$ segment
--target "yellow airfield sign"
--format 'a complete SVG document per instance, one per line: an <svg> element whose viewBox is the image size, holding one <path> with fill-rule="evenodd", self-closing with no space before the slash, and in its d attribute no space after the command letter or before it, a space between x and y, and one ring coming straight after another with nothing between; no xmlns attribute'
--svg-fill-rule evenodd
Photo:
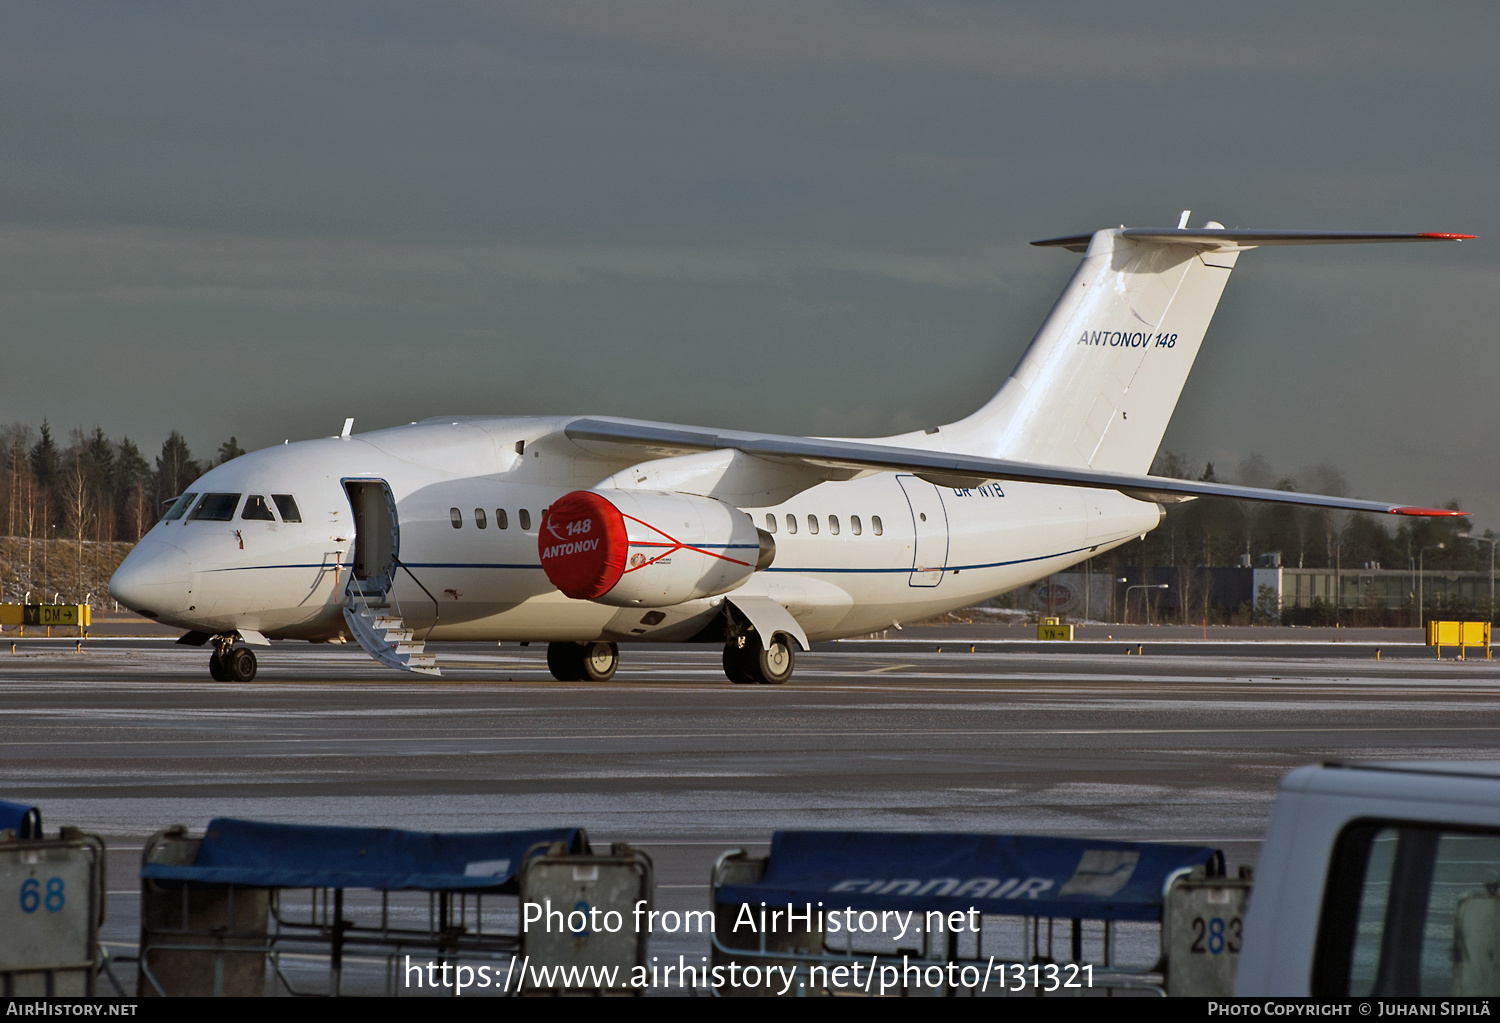
<svg viewBox="0 0 1500 1023"><path fill-rule="evenodd" d="M6 604L0 604L0 625L39 626L65 626L86 627L91 625L91 608L87 605L61 604Z"/></svg>
<svg viewBox="0 0 1500 1023"><path fill-rule="evenodd" d="M1457 621L1428 621L1426 628L1426 645L1436 647L1440 658L1443 646L1458 647L1462 657L1466 647L1482 647L1489 648L1491 644L1491 624L1487 622Z"/></svg>

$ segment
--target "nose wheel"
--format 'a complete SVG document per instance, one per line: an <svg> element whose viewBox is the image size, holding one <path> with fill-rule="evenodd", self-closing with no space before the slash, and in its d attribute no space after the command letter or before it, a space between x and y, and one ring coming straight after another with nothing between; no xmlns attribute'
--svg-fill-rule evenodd
<svg viewBox="0 0 1500 1023"><path fill-rule="evenodd" d="M732 682L740 684L782 684L792 675L794 667L794 649L790 640L783 634L777 633L768 646L763 646L757 636L741 634L725 645L723 660L725 673Z"/></svg>
<svg viewBox="0 0 1500 1023"><path fill-rule="evenodd" d="M595 682L606 681L614 675L619 663L618 648L616 644L599 642L583 644L565 642L548 644L547 659L549 669L555 679L562 681L586 681Z"/></svg>
<svg viewBox="0 0 1500 1023"><path fill-rule="evenodd" d="M216 681L249 682L255 678L258 667L256 655L247 647L236 647L217 644L210 658L209 668L211 677Z"/></svg>

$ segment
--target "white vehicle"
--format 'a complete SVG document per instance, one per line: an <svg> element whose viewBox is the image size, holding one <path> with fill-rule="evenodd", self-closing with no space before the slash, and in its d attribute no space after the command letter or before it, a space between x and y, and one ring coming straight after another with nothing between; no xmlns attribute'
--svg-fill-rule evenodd
<svg viewBox="0 0 1500 1023"><path fill-rule="evenodd" d="M1500 995L1500 762L1380 762L1301 768L1284 777L1274 805L1249 902L1234 989L1241 996L1313 996L1318 998Z"/></svg>
<svg viewBox="0 0 1500 1023"><path fill-rule="evenodd" d="M1219 496L1398 514L1449 515L1455 512L1147 476L1148 470L1239 252L1262 245L1455 240L1464 235L1187 229L1185 213L1177 229L1117 229L1038 242L1086 254L1009 379L987 404L962 420L910 434L858 441L780 436L598 417L454 417L356 435L288 444L244 455L201 476L128 556L111 581L111 595L139 613L191 631L183 640L215 646L209 667L216 678L249 680L257 668L252 646L281 638L326 641L351 636L381 663L407 670L437 672L426 640L546 641L552 674L563 680L602 680L614 673L621 641L710 641L724 644L725 673L736 682L780 683L791 675L795 648L929 617L1014 589L1143 535L1161 522L1163 501Z"/></svg>

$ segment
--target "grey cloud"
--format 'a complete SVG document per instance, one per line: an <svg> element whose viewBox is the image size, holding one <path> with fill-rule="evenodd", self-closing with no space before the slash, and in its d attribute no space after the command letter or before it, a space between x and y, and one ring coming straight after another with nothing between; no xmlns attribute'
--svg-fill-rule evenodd
<svg viewBox="0 0 1500 1023"><path fill-rule="evenodd" d="M747 251L637 246L500 244L484 245L396 240L269 238L143 228L45 228L23 225L0 229L0 260L26 261L28 269L0 286L0 297L10 301L215 301L244 300L313 305L338 303L356 298L354 292L327 288L330 282L367 283L373 278L404 277L420 289L498 280L580 284L595 276L659 278L684 282L766 281L822 272L842 272L936 287L1003 290L1008 286L1002 268L1017 269L1022 260L990 252L965 258L857 251ZM91 267L76 267L63 287L59 271L82 250L90 254ZM155 282L166 273L182 282L174 287ZM93 288L79 278L96 277Z"/></svg>
<svg viewBox="0 0 1500 1023"><path fill-rule="evenodd" d="M1488 471L1496 361L1490 296L1496 293L1500 79L1491 70L1500 12L1491 5L824 3L387 3L11 4L0 57L0 311L8 339L0 418L101 426L155 444L174 426L205 450L233 433L252 445L335 431L348 413L364 428L450 412L592 411L801 432L875 434L960 416L996 389L1072 269L1071 256L1028 249L1029 239L1119 223L1169 223L1183 206L1231 225L1474 231L1482 242L1444 248L1249 253L1240 263L1168 435L1168 446L1230 466L1258 450L1280 474L1324 460L1345 468L1355 492L1418 501L1457 496L1500 527L1500 485Z"/></svg>
<svg viewBox="0 0 1500 1023"><path fill-rule="evenodd" d="M1058 78L1087 83L1178 80L1185 76L1251 72L1313 77L1333 72L1367 74L1395 62L1440 70L1465 60L1488 60L1491 45L1482 35L1464 36L1462 26L1489 27L1492 21L1481 8L1417 11L1408 7L1371 4L1267 5L1209 12L1197 3L1140 4L1076 3L1042 14L1036 6L977 2L952 4L830 2L810 4L793 0L763 0L754 4L667 0L630 4L544 0L508 6L495 21L520 21L557 32L704 60L814 64L843 63L1022 80ZM1448 21L1455 35L1440 42L1425 33L1438 20Z"/></svg>

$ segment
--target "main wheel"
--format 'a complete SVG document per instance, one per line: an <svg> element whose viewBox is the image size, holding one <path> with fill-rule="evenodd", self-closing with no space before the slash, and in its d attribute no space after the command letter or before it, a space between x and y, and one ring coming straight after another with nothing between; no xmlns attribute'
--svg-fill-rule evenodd
<svg viewBox="0 0 1500 1023"><path fill-rule="evenodd" d="M209 671L213 680L222 682L231 680L225 666L219 650L216 648L210 657L209 666Z"/></svg>
<svg viewBox="0 0 1500 1023"><path fill-rule="evenodd" d="M794 668L794 648L790 639L783 634L778 633L773 637L769 648L763 648L759 644L755 645L757 655L755 666L756 681L761 684L782 684L792 675Z"/></svg>
<svg viewBox="0 0 1500 1023"><path fill-rule="evenodd" d="M578 661L581 673L581 680L597 682L607 681L614 675L619 663L618 646L613 643L597 642L580 647L580 654Z"/></svg>
<svg viewBox="0 0 1500 1023"><path fill-rule="evenodd" d="M745 637L745 644L742 648L732 643L726 645L724 653L724 667L727 677L733 682L741 684L782 684L791 676L794 666L794 651L790 641L784 634L778 633L772 639L769 648L763 646L756 636Z"/></svg>
<svg viewBox="0 0 1500 1023"><path fill-rule="evenodd" d="M245 647L236 647L230 649L223 659L223 667L230 680L238 682L249 682L255 678L258 666L255 654L249 649Z"/></svg>
<svg viewBox="0 0 1500 1023"><path fill-rule="evenodd" d="M585 648L574 642L548 643L547 654L547 663L552 676L559 681L572 682L584 680L584 671Z"/></svg>

